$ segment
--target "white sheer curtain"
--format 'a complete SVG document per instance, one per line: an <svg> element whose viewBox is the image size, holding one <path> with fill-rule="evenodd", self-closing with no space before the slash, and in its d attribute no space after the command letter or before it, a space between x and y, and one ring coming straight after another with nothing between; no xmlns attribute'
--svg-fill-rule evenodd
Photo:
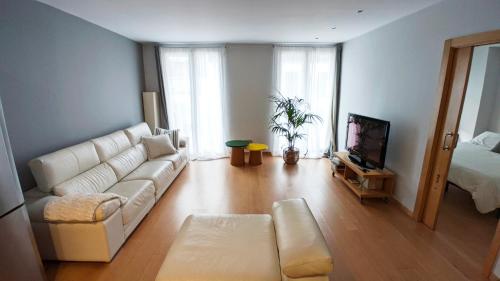
<svg viewBox="0 0 500 281"><path fill-rule="evenodd" d="M224 117L225 108L224 103L225 99L224 78L224 47L198 48L162 47L160 51L163 81L165 85L165 91L169 128L180 128L180 134L188 138L191 159L206 160L227 157L227 150L224 144L226 134L225 115Z"/></svg>
<svg viewBox="0 0 500 281"><path fill-rule="evenodd" d="M322 157L329 147L331 139L331 119L332 99L334 87L335 63L335 47L309 47L287 46L275 46L274 51L274 87L283 95L287 97L295 97L303 98L308 105L310 111L315 114L319 115L323 120L323 122L305 126L304 132L308 135L305 139L297 141L296 145L300 150L302 156L307 152L306 157L311 158L318 158ZM285 139L274 134L271 146L272 154L277 156L282 154L283 149L287 144Z"/></svg>

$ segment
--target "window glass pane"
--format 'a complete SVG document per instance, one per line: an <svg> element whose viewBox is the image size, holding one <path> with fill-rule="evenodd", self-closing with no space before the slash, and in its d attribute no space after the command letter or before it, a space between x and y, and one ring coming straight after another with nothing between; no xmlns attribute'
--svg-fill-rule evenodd
<svg viewBox="0 0 500 281"><path fill-rule="evenodd" d="M322 124L306 125L301 132L307 134L306 138L297 142L297 146L303 153L307 152L309 157L321 157L323 153L329 146L331 133L331 111L334 79L335 67L335 48L299 47L275 47L275 71L277 71L275 84L277 88L284 96L291 97L296 97L304 99L308 108L311 112L320 116L323 120ZM285 139L281 137L274 137L272 148L273 154L279 155L287 143Z"/></svg>
<svg viewBox="0 0 500 281"><path fill-rule="evenodd" d="M222 157L227 155L224 143L223 95L223 48L161 48L163 77L165 86L168 118L170 127L181 129L181 135L188 137L191 157L201 159L209 159Z"/></svg>

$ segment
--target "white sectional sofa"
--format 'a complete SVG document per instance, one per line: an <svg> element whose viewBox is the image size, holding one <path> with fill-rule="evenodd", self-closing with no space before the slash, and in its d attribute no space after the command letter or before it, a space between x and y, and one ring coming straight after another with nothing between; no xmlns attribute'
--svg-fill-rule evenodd
<svg viewBox="0 0 500 281"><path fill-rule="evenodd" d="M25 193L26 203L39 249L43 259L50 260L81 261L110 261L128 237L157 202L188 162L186 143L182 141L177 153L160 157L148 161L145 147L141 141L141 137L152 135L147 123L141 123L135 126L33 159L29 164L38 186ZM114 193L127 198L126 204L112 204L104 205L101 215L93 221L74 221L67 222L47 221L44 216L45 205L59 196L87 193L110 193Z"/></svg>

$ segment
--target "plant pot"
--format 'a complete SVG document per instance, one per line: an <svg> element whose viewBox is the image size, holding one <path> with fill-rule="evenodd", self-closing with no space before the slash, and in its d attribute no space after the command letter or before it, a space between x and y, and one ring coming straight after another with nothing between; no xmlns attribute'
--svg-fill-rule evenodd
<svg viewBox="0 0 500 281"><path fill-rule="evenodd" d="M300 151L296 148L292 148L288 147L283 150L283 160L284 160L286 164L293 165L297 164L297 163L299 160Z"/></svg>

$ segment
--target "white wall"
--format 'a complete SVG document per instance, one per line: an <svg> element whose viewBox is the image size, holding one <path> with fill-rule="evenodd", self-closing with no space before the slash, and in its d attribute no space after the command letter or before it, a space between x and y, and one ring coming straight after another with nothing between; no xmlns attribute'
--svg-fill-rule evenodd
<svg viewBox="0 0 500 281"><path fill-rule="evenodd" d="M395 198L408 208L413 211L427 138L437 102L437 88L444 41L449 38L496 29L500 29L500 0L447 0L408 16L347 42L344 46L342 68L339 141L342 147L345 142L345 132L342 128L348 112L353 112L391 121L391 125L386 164L397 173L397 180Z"/></svg>
<svg viewBox="0 0 500 281"><path fill-rule="evenodd" d="M462 142L470 140L477 135L475 133L478 114L479 113L486 69L488 58L489 47L485 46L474 48L468 84L461 117L459 130L460 140Z"/></svg>
<svg viewBox="0 0 500 281"><path fill-rule="evenodd" d="M271 109L270 103L268 99L272 92L273 45L267 44L263 45L255 44L228 44L226 50L226 83L228 96L229 132L229 139L251 139L255 142L270 144L271 137L268 125Z"/></svg>
<svg viewBox="0 0 500 281"><path fill-rule="evenodd" d="M495 106L491 116L490 123L489 127L490 127L492 131L496 132L500 132L500 78L498 84Z"/></svg>
<svg viewBox="0 0 500 281"><path fill-rule="evenodd" d="M255 142L259 142L270 144L271 136L268 127L268 123L271 112L270 104L268 98L272 93L273 46L270 44L228 44L226 47L226 88L228 96L228 113L229 139L251 139ZM158 84L154 48L152 44L143 44L143 54L145 85L145 91L158 91Z"/></svg>
<svg viewBox="0 0 500 281"><path fill-rule="evenodd" d="M460 141L469 141L469 140L485 131L499 131L498 124L500 105L497 101L497 96L499 95L500 81L500 49L497 45L487 45L474 48L474 50L468 84L459 127Z"/></svg>
<svg viewBox="0 0 500 281"><path fill-rule="evenodd" d="M489 126L492 124L491 120L495 111L498 110L499 104L495 104L497 97L499 83L500 77L500 48L496 47L490 47L488 54L488 58L484 80L483 90L482 94L480 107L476 124L475 135L477 135L485 131L497 131L493 128Z"/></svg>

